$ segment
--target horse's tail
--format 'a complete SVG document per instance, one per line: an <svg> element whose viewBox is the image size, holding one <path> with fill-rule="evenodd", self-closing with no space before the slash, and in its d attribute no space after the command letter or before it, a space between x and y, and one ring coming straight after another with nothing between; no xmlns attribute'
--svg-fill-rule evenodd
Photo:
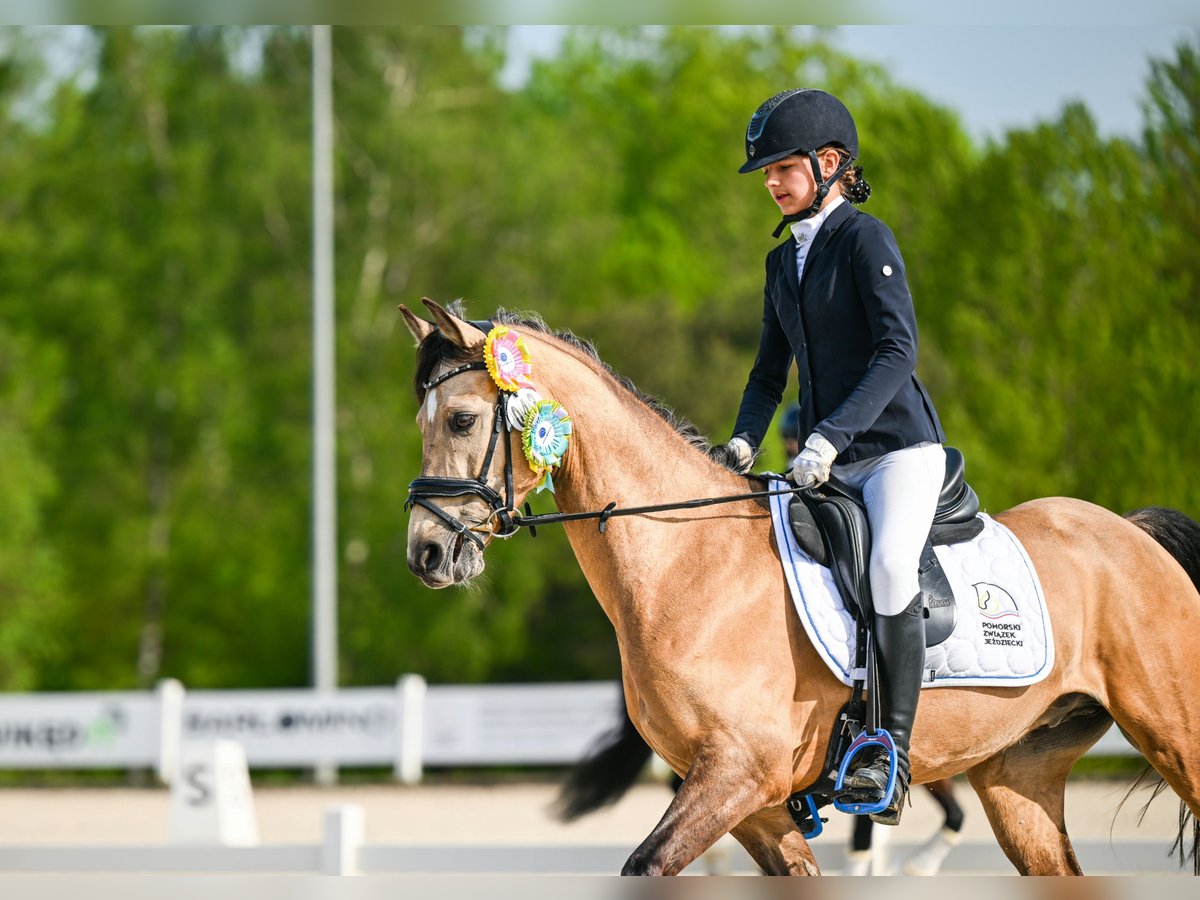
<svg viewBox="0 0 1200 900"><path fill-rule="evenodd" d="M1181 512L1168 508L1151 506L1130 512L1125 517L1153 538L1177 561L1200 592L1200 524ZM1180 802L1179 829L1172 851L1178 850L1180 866L1190 857L1193 864L1193 874L1200 875L1200 824L1185 803ZM1186 851L1186 834L1189 823L1191 827L1191 849ZM1156 788L1151 799L1161 791L1161 786Z"/></svg>
<svg viewBox="0 0 1200 900"><path fill-rule="evenodd" d="M637 780L651 755L651 750L634 726L622 704L622 723L601 738L589 754L573 768L561 788L554 806L555 815L562 821L569 822L615 802L623 796Z"/></svg>

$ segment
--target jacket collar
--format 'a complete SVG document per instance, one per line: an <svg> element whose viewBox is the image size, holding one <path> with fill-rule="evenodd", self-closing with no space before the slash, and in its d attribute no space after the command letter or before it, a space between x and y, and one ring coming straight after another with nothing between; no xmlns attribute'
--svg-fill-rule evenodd
<svg viewBox="0 0 1200 900"><path fill-rule="evenodd" d="M844 202L833 210L817 232L806 259L805 268L806 275L811 269L813 260L827 243L834 232L851 217L857 214L857 210L848 202ZM798 293L800 288L798 281L794 254L796 241L792 238L780 245L787 248L783 266L785 278L790 289Z"/></svg>

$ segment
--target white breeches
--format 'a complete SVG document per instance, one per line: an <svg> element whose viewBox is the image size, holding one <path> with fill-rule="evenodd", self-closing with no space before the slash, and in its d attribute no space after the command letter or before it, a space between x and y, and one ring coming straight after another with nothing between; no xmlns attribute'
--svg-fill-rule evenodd
<svg viewBox="0 0 1200 900"><path fill-rule="evenodd" d="M925 443L870 459L832 467L833 476L862 494L872 534L870 577L876 614L897 615L909 605L919 590L919 560L930 530L945 475L945 454L941 444Z"/></svg>

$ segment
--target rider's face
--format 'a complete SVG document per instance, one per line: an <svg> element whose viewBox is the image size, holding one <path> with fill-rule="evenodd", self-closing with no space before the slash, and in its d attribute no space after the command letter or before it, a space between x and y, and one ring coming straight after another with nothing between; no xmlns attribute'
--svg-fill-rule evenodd
<svg viewBox="0 0 1200 900"><path fill-rule="evenodd" d="M806 157L793 155L764 167L764 184L784 216L805 210L812 204L816 191L816 187L810 165Z"/></svg>
<svg viewBox="0 0 1200 900"><path fill-rule="evenodd" d="M765 186L779 207L781 214L786 216L803 211L811 205L816 195L817 185L814 179L811 165L806 155L791 155L763 168ZM827 150L818 156L824 179L828 177L837 169L838 161L836 150ZM834 185L830 197L838 190L838 186Z"/></svg>

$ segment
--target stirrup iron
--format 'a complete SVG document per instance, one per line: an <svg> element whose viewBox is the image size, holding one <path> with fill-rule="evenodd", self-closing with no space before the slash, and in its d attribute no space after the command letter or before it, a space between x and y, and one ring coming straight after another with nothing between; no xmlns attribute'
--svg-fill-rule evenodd
<svg viewBox="0 0 1200 900"><path fill-rule="evenodd" d="M835 785L834 807L841 812L857 815L870 815L883 812L890 805L896 790L897 755L894 742L889 732L883 729L863 731L856 737L847 750L840 767ZM852 765L863 752L874 747L887 754L889 769L889 777L882 799L876 799L874 795L865 797L863 793L847 789L845 785L846 778L850 774Z"/></svg>

